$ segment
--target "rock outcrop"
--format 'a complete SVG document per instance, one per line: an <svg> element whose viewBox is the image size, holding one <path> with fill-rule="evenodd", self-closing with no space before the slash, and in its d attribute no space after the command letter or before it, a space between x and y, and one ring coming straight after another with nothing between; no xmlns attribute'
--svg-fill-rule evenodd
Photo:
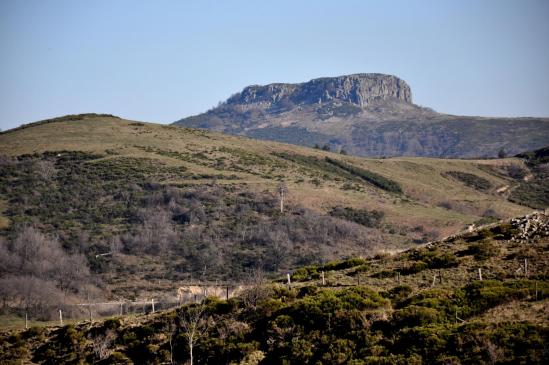
<svg viewBox="0 0 549 365"><path fill-rule="evenodd" d="M355 74L330 78L322 78L314 79L308 82L297 84L289 84L279 83L263 86L255 85L247 87L241 92L229 98L226 104L235 105L259 105L269 107L279 103L291 103L296 105L313 104L334 101L346 102L363 107L376 100L394 98L411 104L412 100L411 90L406 82L392 75L376 74Z"/></svg>
<svg viewBox="0 0 549 365"><path fill-rule="evenodd" d="M527 242L538 236L541 237L549 237L549 216L541 212L537 212L532 214L522 217L511 219L510 224L519 232L510 240L520 242Z"/></svg>

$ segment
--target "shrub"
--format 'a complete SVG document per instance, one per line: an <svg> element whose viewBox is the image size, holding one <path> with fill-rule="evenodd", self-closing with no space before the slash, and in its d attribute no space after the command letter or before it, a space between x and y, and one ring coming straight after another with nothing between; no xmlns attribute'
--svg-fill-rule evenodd
<svg viewBox="0 0 549 365"><path fill-rule="evenodd" d="M411 305L399 310L394 312L392 322L395 327L400 328L406 327L425 326L429 324L441 322L442 317L439 311L433 308L428 308L420 306Z"/></svg>
<svg viewBox="0 0 549 365"><path fill-rule="evenodd" d="M352 258L345 260L341 260L329 262L318 269L321 271L331 271L342 270L366 264L368 262L364 259L360 258Z"/></svg>
<svg viewBox="0 0 549 365"><path fill-rule="evenodd" d="M491 257L496 256L499 252L499 248L495 245L491 243L485 242L476 243L469 245L467 252L468 253L474 256L475 260L480 261L485 260Z"/></svg>

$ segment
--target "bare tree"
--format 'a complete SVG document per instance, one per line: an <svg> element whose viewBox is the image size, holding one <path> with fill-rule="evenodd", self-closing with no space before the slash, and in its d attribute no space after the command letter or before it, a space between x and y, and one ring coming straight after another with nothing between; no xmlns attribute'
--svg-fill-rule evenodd
<svg viewBox="0 0 549 365"><path fill-rule="evenodd" d="M174 343L177 333L177 327L175 323L175 318L170 317L169 321L164 326L162 329L163 331L166 335L168 340L169 348L169 358L170 364L174 364L173 358L174 348Z"/></svg>
<svg viewBox="0 0 549 365"><path fill-rule="evenodd" d="M266 286L267 281L265 277L263 272L259 269L255 269L249 273L245 280L245 284L246 288L240 296L242 299L245 307L251 309L255 311L260 301L267 298L271 292L270 288Z"/></svg>
<svg viewBox="0 0 549 365"><path fill-rule="evenodd" d="M108 358L112 353L114 351L110 348L112 344L116 338L116 334L114 330L108 329L104 335L99 335L93 339L93 351L96 357L100 359L100 360L104 360Z"/></svg>
<svg viewBox="0 0 549 365"><path fill-rule="evenodd" d="M190 306L181 311L179 315L179 322L185 339L189 348L190 364L193 365L194 358L193 357L193 350L198 340L204 336L211 324L211 318L205 316L205 308L204 304L199 304Z"/></svg>

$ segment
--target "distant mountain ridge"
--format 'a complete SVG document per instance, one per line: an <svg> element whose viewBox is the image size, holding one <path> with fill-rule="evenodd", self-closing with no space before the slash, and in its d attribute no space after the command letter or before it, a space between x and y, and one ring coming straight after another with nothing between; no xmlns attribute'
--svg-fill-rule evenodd
<svg viewBox="0 0 549 365"><path fill-rule="evenodd" d="M485 157L496 157L502 150L508 154L515 154L525 150L533 150L549 144L549 118L498 118L471 116L457 116L439 113L427 108L413 104L411 88L405 81L395 76L380 74L355 74L343 76L320 78L298 84L276 83L263 86L253 85L230 97L222 104L202 114L178 120L175 125L216 130L225 133L308 146L327 145L333 150L344 150L349 153L361 156L411 156L464 158Z"/></svg>

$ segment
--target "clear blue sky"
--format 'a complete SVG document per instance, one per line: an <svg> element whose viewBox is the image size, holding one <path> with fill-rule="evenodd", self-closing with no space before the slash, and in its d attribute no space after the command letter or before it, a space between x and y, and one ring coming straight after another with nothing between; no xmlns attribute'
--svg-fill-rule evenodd
<svg viewBox="0 0 549 365"><path fill-rule="evenodd" d="M66 114L88 112L112 113L127 118L165 123L206 110L247 85L277 82L302 82L313 78L363 72L393 73L411 84L414 102L442 112L465 115L508 116L549 116L549 0L363 1L215 1L37 0L0 0L0 128L7 129L23 123Z"/></svg>

